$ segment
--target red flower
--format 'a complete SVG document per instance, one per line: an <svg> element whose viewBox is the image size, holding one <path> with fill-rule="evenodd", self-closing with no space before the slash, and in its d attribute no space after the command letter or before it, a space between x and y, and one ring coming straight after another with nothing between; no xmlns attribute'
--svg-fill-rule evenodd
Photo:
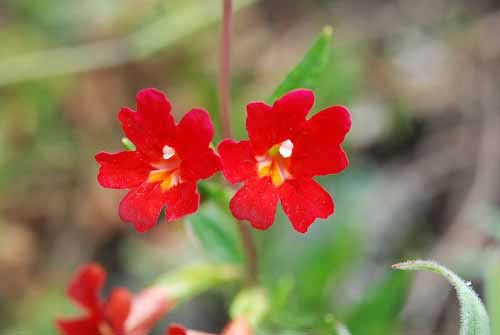
<svg viewBox="0 0 500 335"><path fill-rule="evenodd" d="M120 110L119 117L125 134L136 146L136 151L125 151L112 154L103 152L96 155L96 159L101 165L97 181L104 187L119 189L131 189L121 202L119 212L121 219L133 223L138 231L143 232L151 228L156 224L162 208L166 205L166 220L171 221L196 211L199 205L199 196L196 185L198 180L207 178L220 170L220 160L209 146L213 136L213 127L208 113L201 109L191 109L176 126L172 117L170 103L164 94L154 89L145 89L137 94L137 112L127 108Z"/></svg>
<svg viewBox="0 0 500 335"><path fill-rule="evenodd" d="M271 106L261 102L254 102L247 105L247 117L246 124L249 140L236 142L228 139L224 140L218 147L224 174L227 180L232 183L246 182L230 201L230 209L237 219L250 221L256 229L266 229L273 225L278 199L296 231L305 233L316 218L326 218L334 212L334 204L331 196L311 177L336 173L345 169L348 165L346 154L340 146L351 125L349 111L343 106L333 106L323 110L306 121L306 117L314 103L314 94L311 90L300 89L288 93L278 100Z"/></svg>
<svg viewBox="0 0 500 335"><path fill-rule="evenodd" d="M172 307L168 301L163 290L157 287L146 290L135 297L126 289L118 288L113 289L107 300L103 302L100 297L100 293L104 285L106 273L98 264L88 264L80 269L70 284L67 291L68 296L86 310L87 315L73 319L57 319L57 325L61 333L67 335L146 335L157 321Z"/></svg>
<svg viewBox="0 0 500 335"><path fill-rule="evenodd" d="M221 333L223 335L251 335L254 333L251 326L247 320L243 318L237 318L229 323ZM164 335L214 335L209 333L191 330L186 328L181 325L175 324L171 324Z"/></svg>

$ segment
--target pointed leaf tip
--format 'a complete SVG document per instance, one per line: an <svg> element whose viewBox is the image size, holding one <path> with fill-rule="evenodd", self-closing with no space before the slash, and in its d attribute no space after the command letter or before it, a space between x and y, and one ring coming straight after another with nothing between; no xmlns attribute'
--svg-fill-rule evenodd
<svg viewBox="0 0 500 335"><path fill-rule="evenodd" d="M321 77L330 62L331 52L332 29L330 26L326 26L318 36L313 44L305 54L300 62L290 71L271 96L267 101L271 104L286 93L295 89L304 88L313 90L317 88Z"/></svg>

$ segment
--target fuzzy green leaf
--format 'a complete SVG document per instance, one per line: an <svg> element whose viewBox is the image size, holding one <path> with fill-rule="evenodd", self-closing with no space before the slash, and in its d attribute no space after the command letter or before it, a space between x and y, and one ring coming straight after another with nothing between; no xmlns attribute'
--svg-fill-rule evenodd
<svg viewBox="0 0 500 335"><path fill-rule="evenodd" d="M328 64L331 52L332 27L326 26L313 45L304 56L300 63L291 70L272 95L268 102L272 103L286 93L294 89L303 88L315 89L319 82L321 76Z"/></svg>
<svg viewBox="0 0 500 335"><path fill-rule="evenodd" d="M426 270L434 272L443 276L451 283L457 292L458 297L461 307L461 322L460 335L490 335L490 323L488 315L480 299L470 286L470 283L465 282L457 275L448 269L437 263L432 261L414 260L393 265L393 268L401 270Z"/></svg>
<svg viewBox="0 0 500 335"><path fill-rule="evenodd" d="M494 257L493 261L490 262L486 270L485 279L485 289L486 301L489 312L491 316L491 324L492 334L500 334L500 265L498 257Z"/></svg>

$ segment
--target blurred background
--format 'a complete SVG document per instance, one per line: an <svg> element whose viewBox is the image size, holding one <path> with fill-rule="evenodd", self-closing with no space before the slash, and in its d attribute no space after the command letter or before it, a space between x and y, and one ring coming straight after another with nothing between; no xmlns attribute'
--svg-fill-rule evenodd
<svg viewBox="0 0 500 335"><path fill-rule="evenodd" d="M408 0L366 1L336 0L237 0L233 49L233 128L238 139L244 139L245 103L267 98L287 72L298 62L325 24L334 26L333 56L316 95L315 111L333 104L345 104L352 112L353 126L345 145L352 163L348 170L338 175L318 179L336 199L336 213L328 220L318 221L305 236L295 233L280 209L276 224L267 232L254 231L260 248L260 272L277 305L267 324L270 333L298 332L320 322L328 312L347 324L354 335L425 334L458 334L458 303L447 282L431 274L393 273L389 265L410 258L429 258L442 262L472 282L477 291L483 292L482 274L500 242L500 75L500 4L495 1ZM135 92L146 87L157 87L169 94L177 120L192 107L208 108L219 131L217 93L220 1L195 0L40 0L0 0L0 332L7 334L54 334L53 318L75 311L65 296L65 287L75 268L91 259L100 262L109 272L109 285L125 285L137 291L164 271L206 256L190 235L189 226L181 223L160 224L147 234L137 234L130 225L120 222L117 212L122 192L103 189L96 182L95 152L121 150L121 130L116 116L121 106L135 107ZM225 290L218 290L203 295L172 313L168 318L198 329L217 331L227 322ZM276 301L285 293L291 297L280 307Z"/></svg>

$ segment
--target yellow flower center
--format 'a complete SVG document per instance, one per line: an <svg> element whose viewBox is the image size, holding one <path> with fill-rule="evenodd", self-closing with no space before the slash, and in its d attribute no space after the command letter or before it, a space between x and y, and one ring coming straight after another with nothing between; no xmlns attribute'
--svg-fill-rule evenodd
<svg viewBox="0 0 500 335"><path fill-rule="evenodd" d="M272 146L264 155L256 157L257 161L257 166L258 176L261 178L266 177L270 177L275 186L280 186L286 179L290 179L292 177L289 171L290 161L293 151L293 144L289 139L279 144Z"/></svg>
<svg viewBox="0 0 500 335"><path fill-rule="evenodd" d="M180 181L180 172L179 168L181 163L180 159L173 148L166 146L163 150L163 154L164 159L160 162L153 165L156 169L150 172L148 179L148 183L160 183L162 191L164 192L177 185Z"/></svg>

